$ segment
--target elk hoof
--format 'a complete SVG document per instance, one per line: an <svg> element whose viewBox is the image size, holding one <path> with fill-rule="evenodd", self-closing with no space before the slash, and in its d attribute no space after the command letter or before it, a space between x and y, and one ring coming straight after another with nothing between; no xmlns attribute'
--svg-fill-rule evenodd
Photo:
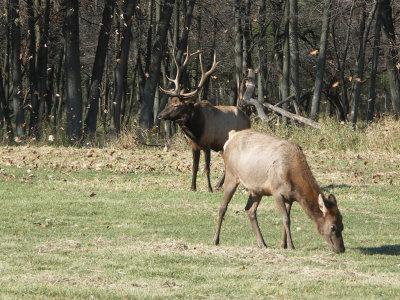
<svg viewBox="0 0 400 300"><path fill-rule="evenodd" d="M213 188L217 191L218 191L222 190L222 186L217 185Z"/></svg>

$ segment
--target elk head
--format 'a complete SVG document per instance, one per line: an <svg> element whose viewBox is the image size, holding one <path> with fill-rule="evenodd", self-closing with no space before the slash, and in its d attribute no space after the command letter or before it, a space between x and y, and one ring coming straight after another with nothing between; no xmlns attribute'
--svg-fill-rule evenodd
<svg viewBox="0 0 400 300"><path fill-rule="evenodd" d="M320 194L318 198L318 203L321 211L323 215L322 219L317 223L317 228L319 232L323 237L326 241L332 248L335 253L344 253L345 249L342 237L343 225L342 221L342 217L339 210L337 206L336 198L331 193L326 200L325 197Z"/></svg>
<svg viewBox="0 0 400 300"><path fill-rule="evenodd" d="M186 99L182 99L178 97L173 97L168 105L159 113L158 118L162 120L168 120L177 122L182 121L184 122L188 117L190 117L193 111L194 107L193 99L191 98Z"/></svg>
<svg viewBox="0 0 400 300"><path fill-rule="evenodd" d="M169 81L175 85L174 89L169 90L163 89L160 85L159 89L164 93L172 98L168 106L159 113L158 118L168 120L179 122L180 121L184 121L192 115L194 104L194 100L199 91L202 87L207 79L215 70L219 62L216 61L216 54L214 51L214 58L213 63L210 69L206 72L204 72L201 53L200 51L194 52L196 53L189 54L189 50L187 47L186 57L181 67L178 64L175 56L173 52L173 57L176 67L176 75L175 79L167 78ZM189 58L195 54L199 54L199 59L201 71L202 75L199 83L196 88L192 91L187 93L180 89L179 79L182 71L186 66L188 64Z"/></svg>

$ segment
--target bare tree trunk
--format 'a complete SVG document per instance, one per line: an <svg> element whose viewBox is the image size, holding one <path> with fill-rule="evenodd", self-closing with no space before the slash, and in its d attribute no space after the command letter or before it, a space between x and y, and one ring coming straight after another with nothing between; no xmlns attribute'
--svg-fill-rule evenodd
<svg viewBox="0 0 400 300"><path fill-rule="evenodd" d="M206 79L200 93L200 100L205 99L209 99L208 94L210 89L211 77L212 76L210 76L206 78ZM208 57L213 57L213 54L216 50L216 45L217 25L217 21L215 18L214 22L213 31L212 41L212 45L208 55ZM212 65L212 61L210 60L209 64L207 65L207 69L210 69ZM215 103L212 104L216 105Z"/></svg>
<svg viewBox="0 0 400 300"><path fill-rule="evenodd" d="M289 0L289 9L290 13L289 20L289 41L290 47L289 45L290 51L290 72L291 94L295 96L294 106L295 108L296 114L300 114L299 106L300 102L300 97L299 74L299 57L298 34L298 0Z"/></svg>
<svg viewBox="0 0 400 300"><path fill-rule="evenodd" d="M6 0L5 18L6 20L6 54L4 57L4 74L2 74L3 79L4 95L5 96L3 110L6 120L8 116L9 123L7 123L8 128L7 131L7 135L13 136L12 122L11 119L9 106L10 92L10 85L11 73L10 69L11 61L11 28L10 13L11 9L10 0Z"/></svg>
<svg viewBox="0 0 400 300"><path fill-rule="evenodd" d="M396 48L396 38L392 14L392 9L391 5L390 0L379 0L382 6L379 17L380 17L382 24L382 29L383 39L387 45L385 48L386 65L388 72L388 77L390 86L390 90L393 109L393 113L397 118L400 113L400 87L399 70L396 66L397 62L398 52Z"/></svg>
<svg viewBox="0 0 400 300"><path fill-rule="evenodd" d="M114 9L115 5L115 1L111 0L106 0L103 12L101 26L99 34L97 47L95 59L93 66L90 86L89 91L89 108L85 120L85 124L84 128L87 133L91 136L96 132L98 113L99 108L100 86L103 76L107 53L110 33Z"/></svg>
<svg viewBox="0 0 400 300"><path fill-rule="evenodd" d="M37 72L39 80L39 109L38 113L39 121L39 127L41 123L42 123L46 113L46 108L45 106L46 102L47 74L48 52L48 38L50 15L50 0L46 0L45 4L45 8L43 20L43 30L41 31L39 43L37 66Z"/></svg>
<svg viewBox="0 0 400 300"><path fill-rule="evenodd" d="M323 83L323 79L325 71L325 64L327 47L329 27L330 13L331 5L333 0L324 0L324 10L322 20L322 27L320 41L320 47L318 57L317 70L315 82L314 87L314 92L312 101L311 112L311 119L315 120L319 111L319 107L322 89Z"/></svg>
<svg viewBox="0 0 400 300"><path fill-rule="evenodd" d="M35 9L33 0L27 0L28 12L28 26L29 48L29 84L31 101L30 118L29 131L29 135L34 135L38 140L39 136L38 126L39 99L38 84L36 68L36 49L35 14Z"/></svg>
<svg viewBox="0 0 400 300"><path fill-rule="evenodd" d="M139 124L141 130L146 130L151 128L153 119L153 109L155 92L158 86L161 70L161 61L165 51L166 39L175 0L166 0L161 10L160 23L157 31L152 53L151 62L148 76L146 79L143 98L141 105Z"/></svg>
<svg viewBox="0 0 400 300"><path fill-rule="evenodd" d="M61 117L61 111L60 107L62 106L62 101L63 97L61 96L62 94L62 84L63 70L64 52L64 48L61 48L61 49L56 70L56 92L55 99L53 107L53 115L54 117L53 122L53 126L56 127L60 123L61 123L62 118Z"/></svg>
<svg viewBox="0 0 400 300"><path fill-rule="evenodd" d="M149 71L151 60L152 41L154 22L153 10L154 4L154 0L151 0L149 4L149 24L147 33L146 46L145 68L145 73L148 73Z"/></svg>
<svg viewBox="0 0 400 300"><path fill-rule="evenodd" d="M234 26L235 44L234 48L235 56L235 76L237 95L240 95L241 82L243 74L243 63L242 42L241 19L241 0L235 0L234 5ZM237 99L236 101L235 106L237 103Z"/></svg>
<svg viewBox="0 0 400 300"><path fill-rule="evenodd" d="M381 18L379 17L382 4L378 3L377 12L377 16L375 25L375 29L373 47L373 55L371 64L370 83L368 102L367 111L367 121L372 122L374 114L374 108L376 96L376 77L379 58L380 35L381 27Z"/></svg>
<svg viewBox="0 0 400 300"><path fill-rule="evenodd" d="M64 31L65 45L65 55L66 103L66 132L71 142L76 142L81 140L82 126L82 96L80 70L79 36L79 0L67 0L64 2L65 6Z"/></svg>
<svg viewBox="0 0 400 300"><path fill-rule="evenodd" d="M345 48L342 54L343 55L339 55L338 50L336 39L335 28L335 22L332 28L333 44L334 46L335 54L340 76L340 80L341 96L340 107L338 106L339 111L340 115L340 119L343 121L347 120L347 115L349 111L349 104L347 90L347 86L345 78L345 69L349 44L351 29L352 19L355 6L355 2L353 2L350 11L349 15L349 19L347 23L347 28L346 37L344 42Z"/></svg>
<svg viewBox="0 0 400 300"><path fill-rule="evenodd" d="M258 102L263 103L266 96L266 79L267 75L266 66L266 44L267 46L266 31L267 27L266 20L266 0L262 0L259 8L258 17L260 29L259 33L258 44Z"/></svg>
<svg viewBox="0 0 400 300"><path fill-rule="evenodd" d="M19 6L19 0L13 0L9 3L11 4L10 19L11 23L12 47L13 83L13 106L15 117L15 132L18 138L22 139L25 135L25 121L23 105L22 77L21 68L21 61L22 57L21 48L20 23Z"/></svg>
<svg viewBox="0 0 400 300"><path fill-rule="evenodd" d="M128 0L125 5L124 14L124 28L122 33L120 53L117 57L117 62L115 67L114 90L114 94L111 106L111 118L110 133L115 136L119 134L120 130L121 122L121 104L124 91L126 88L126 79L128 63L130 43L132 34L131 29L134 13L136 5L136 0Z"/></svg>
<svg viewBox="0 0 400 300"><path fill-rule="evenodd" d="M250 47L251 45L251 26L250 21L251 17L250 13L251 7L251 1L249 0L244 0L244 13L243 18L244 22L243 31L243 71L247 68L253 68L252 65L252 56Z"/></svg>
<svg viewBox="0 0 400 300"><path fill-rule="evenodd" d="M1 66L0 67L0 138L4 137L2 136L7 136L7 132L11 129L12 131L11 122L9 119L8 104L5 97L5 92L3 82L3 72ZM6 128L5 125L9 125ZM4 133L3 135L4 131L5 129L5 135Z"/></svg>
<svg viewBox="0 0 400 300"><path fill-rule="evenodd" d="M281 100L287 99L289 97L290 93L290 60L289 37L289 7L288 3L286 3L285 10L285 30L284 35L283 52L282 73L281 90L282 98ZM288 103L285 103L284 108L284 109L288 110Z"/></svg>
<svg viewBox="0 0 400 300"><path fill-rule="evenodd" d="M365 54L366 44L370 29L375 13L377 6L377 1L370 12L363 34L362 40L360 46L358 65L357 77L355 79L355 88L353 104L351 113L350 120L353 125L356 124L358 115L358 105L361 92L361 83L363 79L364 66L365 58Z"/></svg>

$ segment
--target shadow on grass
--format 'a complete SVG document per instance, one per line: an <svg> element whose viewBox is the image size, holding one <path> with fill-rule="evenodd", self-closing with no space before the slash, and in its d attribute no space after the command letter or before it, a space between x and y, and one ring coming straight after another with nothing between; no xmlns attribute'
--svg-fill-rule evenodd
<svg viewBox="0 0 400 300"><path fill-rule="evenodd" d="M334 184L331 184L321 187L323 191L328 192L329 190L336 189L340 189L351 188L351 185L343 184L337 184L339 185Z"/></svg>
<svg viewBox="0 0 400 300"><path fill-rule="evenodd" d="M400 255L400 244L395 244L397 245L384 245L377 247L362 247L356 248L359 250L364 254L371 255L379 254L392 255Z"/></svg>

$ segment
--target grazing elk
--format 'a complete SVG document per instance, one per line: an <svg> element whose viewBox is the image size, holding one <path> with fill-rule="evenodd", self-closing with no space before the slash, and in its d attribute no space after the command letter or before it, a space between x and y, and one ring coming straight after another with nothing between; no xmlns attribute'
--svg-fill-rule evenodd
<svg viewBox="0 0 400 300"><path fill-rule="evenodd" d="M250 120L242 111L233 106L213 106L210 102L203 100L198 103L194 103L193 99L203 85L207 77L213 73L217 65L215 53L214 56L214 61L210 70L205 73L204 72L200 53L199 57L202 75L199 83L194 91L187 93L182 93L179 88L180 69L174 56L175 63L177 68L176 78L174 80L167 78L176 85L174 90L166 90L160 87L161 91L170 96L173 97L167 107L159 113L158 117L161 119L174 121L181 127L192 148L193 160L193 171L191 189L196 191L196 181L199 163L200 154L200 150L203 150L205 155L205 172L207 176L208 186L208 190L212 193L212 188L210 180L210 150L219 151L223 151L223 146L228 138L229 131L234 130L238 131L244 129L250 128ZM186 58L181 68L185 67L190 56L187 51ZM224 173L217 186L221 187L224 181Z"/></svg>
<svg viewBox="0 0 400 300"><path fill-rule="evenodd" d="M239 132L230 132L228 141L224 145L224 159L226 175L224 189L224 195L219 212L217 228L213 243L215 245L219 245L219 238L222 221L228 205L239 183L243 184L250 194L245 210L249 218L260 247L266 247L265 243L258 225L256 212L262 196L273 196L283 219L283 228L281 248L287 248L294 249L290 229L290 212L293 201L297 201L306 213L316 224L317 230L337 254L345 251L342 235L343 226L342 217L339 211L335 197L331 194L326 199L312 174L301 148L295 143L279 138L256 132L252 130L244 130Z"/></svg>

